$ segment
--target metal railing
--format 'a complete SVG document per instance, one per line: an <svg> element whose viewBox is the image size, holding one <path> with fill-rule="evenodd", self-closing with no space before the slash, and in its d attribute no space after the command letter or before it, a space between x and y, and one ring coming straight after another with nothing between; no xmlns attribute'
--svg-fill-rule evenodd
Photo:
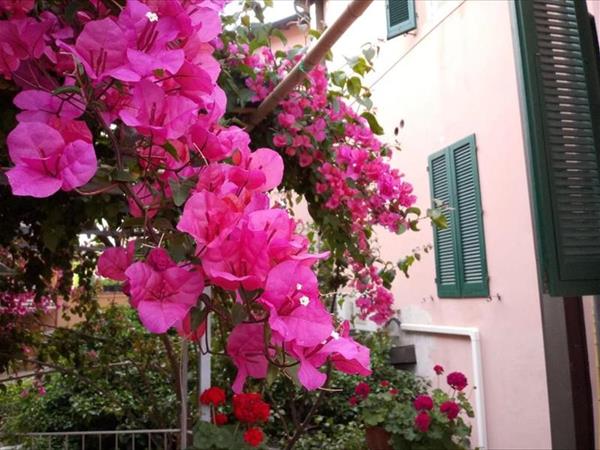
<svg viewBox="0 0 600 450"><path fill-rule="evenodd" d="M112 450L172 450L177 448L180 429L154 429L150 430L111 430L31 433L15 435L10 436L11 440L18 444L4 448L0 443L0 449L25 450Z"/></svg>

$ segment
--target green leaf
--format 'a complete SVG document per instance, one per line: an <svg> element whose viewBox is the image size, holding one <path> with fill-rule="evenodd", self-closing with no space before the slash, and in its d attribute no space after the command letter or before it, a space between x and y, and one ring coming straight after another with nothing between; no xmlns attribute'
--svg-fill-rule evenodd
<svg viewBox="0 0 600 450"><path fill-rule="evenodd" d="M172 179L168 181L171 188L173 196L173 201L176 206L182 206L185 202L189 196L190 190L195 186L196 182L194 179L188 179L181 181Z"/></svg>
<svg viewBox="0 0 600 450"><path fill-rule="evenodd" d="M321 31L313 29L310 29L308 32L309 35L317 39L318 39L321 37L322 33Z"/></svg>
<svg viewBox="0 0 600 450"><path fill-rule="evenodd" d="M234 303L231 310L231 314L232 320L234 325L237 325L244 321L247 317L247 313L246 309L243 304L238 303Z"/></svg>
<svg viewBox="0 0 600 450"><path fill-rule="evenodd" d="M176 161L180 161L180 159L176 149L168 140L164 145L163 143L163 147L172 157L176 159Z"/></svg>
<svg viewBox="0 0 600 450"><path fill-rule="evenodd" d="M346 82L346 74L342 71L338 70L331 73L331 79L333 84L341 88L343 88Z"/></svg>
<svg viewBox="0 0 600 450"><path fill-rule="evenodd" d="M124 182L131 182L135 181L135 180L131 173L127 171L115 169L110 175L110 179L113 181Z"/></svg>
<svg viewBox="0 0 600 450"><path fill-rule="evenodd" d="M360 115L366 119L373 133L377 135L382 135L384 132L383 128L381 127L376 118L375 115L367 111L365 111Z"/></svg>
<svg viewBox="0 0 600 450"><path fill-rule="evenodd" d="M284 33L279 29L277 28L273 28L271 31L271 35L275 36L276 37L281 41L284 46L287 45L288 40Z"/></svg>
<svg viewBox="0 0 600 450"><path fill-rule="evenodd" d="M52 92L53 95L58 95L68 93L75 93L79 94L81 91L79 87L80 86L76 86L70 85L72 86L62 86L55 89Z"/></svg>
<svg viewBox="0 0 600 450"><path fill-rule="evenodd" d="M420 216L421 214L421 209L417 207L409 207L411 208L407 208L406 211L407 214L415 214L416 216Z"/></svg>
<svg viewBox="0 0 600 450"><path fill-rule="evenodd" d="M198 328L207 318L209 312L209 308L203 307L205 308L194 307L191 312L191 328L194 330Z"/></svg>
<svg viewBox="0 0 600 450"><path fill-rule="evenodd" d="M359 95L362 85L360 78L359 78L355 76L347 80L346 84L348 91L351 95L355 97Z"/></svg>

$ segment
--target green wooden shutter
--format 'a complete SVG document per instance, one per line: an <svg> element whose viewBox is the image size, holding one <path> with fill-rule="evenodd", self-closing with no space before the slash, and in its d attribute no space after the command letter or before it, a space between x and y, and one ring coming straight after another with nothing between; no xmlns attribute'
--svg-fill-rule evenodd
<svg viewBox="0 0 600 450"><path fill-rule="evenodd" d="M488 278L483 227L483 223L476 153L475 137L471 136L462 140L450 147L450 152L452 156L452 160L456 194L453 206L456 210L459 224L456 228L459 252L461 297L489 297Z"/></svg>
<svg viewBox="0 0 600 450"><path fill-rule="evenodd" d="M416 28L415 4L414 0L386 0L388 35L388 39L389 39L412 30Z"/></svg>
<svg viewBox="0 0 600 450"><path fill-rule="evenodd" d="M515 2L523 65L524 86L527 109L530 171L534 196L537 246L545 291L554 296L600 294L600 85L591 29L585 0L530 0Z"/></svg>
<svg viewBox="0 0 600 450"><path fill-rule="evenodd" d="M448 225L445 229L434 228L434 240L438 297L443 298L470 297L489 297L489 289L481 201L477 163L475 136L472 135L430 156L429 161L429 170L432 199L442 201L447 207L444 212Z"/></svg>
<svg viewBox="0 0 600 450"><path fill-rule="evenodd" d="M445 229L434 228L434 238L436 273L436 280L438 297L460 297L458 262L455 234L455 211L447 208L443 211L448 225ZM447 205L452 204L454 199L453 180L451 176L450 161L447 150L445 149L429 157L430 190L432 198L440 201Z"/></svg>

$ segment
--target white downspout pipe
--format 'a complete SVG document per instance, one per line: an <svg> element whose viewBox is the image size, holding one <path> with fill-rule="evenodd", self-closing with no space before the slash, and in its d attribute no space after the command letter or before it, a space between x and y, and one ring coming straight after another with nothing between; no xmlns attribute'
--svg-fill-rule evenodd
<svg viewBox="0 0 600 450"><path fill-rule="evenodd" d="M443 326L439 325L408 323L401 323L401 331L410 332L461 336L465 336L470 339L474 382L475 390L474 389L476 412L476 425L478 436L478 447L482 449L487 449L487 436L483 378L479 329L472 327Z"/></svg>

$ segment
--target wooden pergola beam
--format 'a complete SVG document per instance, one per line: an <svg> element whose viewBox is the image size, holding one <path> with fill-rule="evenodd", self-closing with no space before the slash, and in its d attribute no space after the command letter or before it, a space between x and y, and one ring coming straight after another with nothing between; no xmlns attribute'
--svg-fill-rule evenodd
<svg viewBox="0 0 600 450"><path fill-rule="evenodd" d="M310 71L320 63L327 53L337 41L348 29L354 22L366 10L373 0L353 0L338 18L321 36L316 43L306 54L302 59L263 101L251 116L247 122L246 130L250 131L264 119L279 103L297 85L303 80Z"/></svg>

